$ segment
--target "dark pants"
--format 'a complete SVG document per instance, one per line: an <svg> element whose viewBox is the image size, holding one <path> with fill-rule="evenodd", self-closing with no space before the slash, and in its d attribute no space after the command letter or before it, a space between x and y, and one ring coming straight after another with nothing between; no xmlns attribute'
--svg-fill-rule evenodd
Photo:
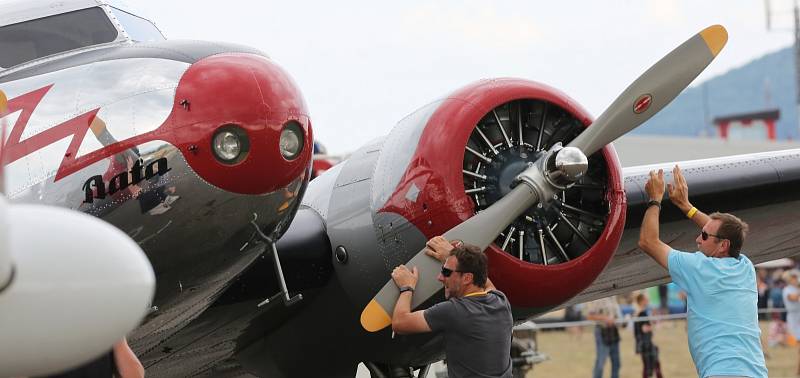
<svg viewBox="0 0 800 378"><path fill-rule="evenodd" d="M641 355L643 366L643 378L649 378L653 376L654 373L657 378L663 378L660 368L660 363L658 359L657 355L649 354L643 354Z"/></svg>

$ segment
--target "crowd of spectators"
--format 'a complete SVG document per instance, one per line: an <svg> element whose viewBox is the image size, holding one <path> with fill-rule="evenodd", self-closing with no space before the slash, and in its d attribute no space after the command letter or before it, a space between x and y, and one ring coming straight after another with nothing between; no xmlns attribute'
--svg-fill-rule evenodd
<svg viewBox="0 0 800 378"><path fill-rule="evenodd" d="M774 328L782 328L781 322L785 322L787 317L783 295L784 290L787 285L787 273L800 270L800 265L793 260L784 259L780 267L756 267L758 297L759 321L776 321ZM686 312L685 294L680 291L675 285L670 283L647 289L634 291L626 295L618 296L623 316L634 316L635 297L641 293L646 293L651 301L650 307L653 315L660 315L680 313ZM584 320L581 315L582 305L566 307L564 321L570 321ZM774 346L777 342L784 343L783 339L770 340L770 346Z"/></svg>
<svg viewBox="0 0 800 378"><path fill-rule="evenodd" d="M796 262L794 264L776 268L757 268L757 283L758 297L759 319L763 321L769 321L768 331L766 337L766 346L773 347L779 345L796 345L797 341L788 330L786 322L787 318L787 314L784 310L786 307L784 291L787 291L789 275L798 273Z"/></svg>

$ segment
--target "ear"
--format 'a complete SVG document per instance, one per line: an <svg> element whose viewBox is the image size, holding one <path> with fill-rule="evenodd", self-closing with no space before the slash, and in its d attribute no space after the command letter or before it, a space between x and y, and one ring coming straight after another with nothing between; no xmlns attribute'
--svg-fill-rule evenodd
<svg viewBox="0 0 800 378"><path fill-rule="evenodd" d="M720 243L720 247L722 248L722 251L724 251L725 255L730 256L730 241L727 239L722 239Z"/></svg>
<svg viewBox="0 0 800 378"><path fill-rule="evenodd" d="M474 283L474 274L469 272L465 273L462 273L463 280L464 284Z"/></svg>

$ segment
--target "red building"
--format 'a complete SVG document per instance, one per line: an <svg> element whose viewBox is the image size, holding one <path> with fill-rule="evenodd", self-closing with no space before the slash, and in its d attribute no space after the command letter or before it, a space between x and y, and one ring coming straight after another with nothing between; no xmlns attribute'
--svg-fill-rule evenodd
<svg viewBox="0 0 800 378"><path fill-rule="evenodd" d="M723 139L736 140L768 140L772 141L776 140L776 121L780 118L780 113L779 109L773 109L764 111L726 116L715 118L713 122L718 132L718 136Z"/></svg>

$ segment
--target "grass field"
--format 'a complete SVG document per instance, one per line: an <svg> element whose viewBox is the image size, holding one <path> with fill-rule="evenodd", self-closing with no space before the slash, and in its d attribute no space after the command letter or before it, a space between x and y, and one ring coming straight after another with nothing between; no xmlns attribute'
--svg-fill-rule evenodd
<svg viewBox="0 0 800 378"><path fill-rule="evenodd" d="M549 356L550 360L537 365L526 377L591 378L595 351L593 329L585 326L579 336L562 331L539 332L538 336L539 350ZM664 377L697 377L696 371L689 352L684 320L659 323L655 331L655 341L660 350L660 360ZM768 350L767 364L770 378L797 378L796 372L798 355L797 347L775 347ZM640 357L634 353L633 334L627 329L621 329L622 338L620 346L621 363L620 378L642 377L642 365ZM604 377L610 377L610 362L606 361ZM762 334L766 334L767 322L761 322Z"/></svg>

